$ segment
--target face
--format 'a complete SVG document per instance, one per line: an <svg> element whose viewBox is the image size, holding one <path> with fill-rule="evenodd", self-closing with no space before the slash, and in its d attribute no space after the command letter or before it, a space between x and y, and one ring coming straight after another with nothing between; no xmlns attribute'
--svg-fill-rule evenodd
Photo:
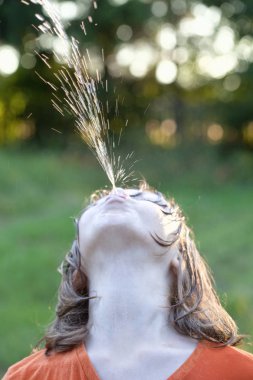
<svg viewBox="0 0 253 380"><path fill-rule="evenodd" d="M174 228L178 228L178 224L172 228L172 219L173 209L169 203L164 199L161 193L134 189L115 189L92 204L85 210L80 219L78 224L79 228L79 243L81 252L88 256L98 250L103 250L109 252L123 250L132 247L133 250L137 245L154 250L158 248L153 236L158 237L162 240L167 240L170 230Z"/></svg>

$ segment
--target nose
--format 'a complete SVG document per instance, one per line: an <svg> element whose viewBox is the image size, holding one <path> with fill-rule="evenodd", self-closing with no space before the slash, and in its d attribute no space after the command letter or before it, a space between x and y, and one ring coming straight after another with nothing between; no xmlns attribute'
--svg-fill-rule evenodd
<svg viewBox="0 0 253 380"><path fill-rule="evenodd" d="M117 195L123 198L128 198L128 194L126 193L124 189L120 188L114 188L111 192L112 195Z"/></svg>

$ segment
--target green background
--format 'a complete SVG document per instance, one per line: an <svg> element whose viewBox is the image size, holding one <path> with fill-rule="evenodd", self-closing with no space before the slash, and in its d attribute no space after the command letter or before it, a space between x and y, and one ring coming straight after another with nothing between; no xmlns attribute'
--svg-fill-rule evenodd
<svg viewBox="0 0 253 380"><path fill-rule="evenodd" d="M243 347L252 353L253 315L253 233L253 109L252 104L253 74L252 65L253 57L247 49L253 49L253 1L197 1L185 0L163 1L133 0L118 2L114 0L101 0L96 11L91 7L88 14L81 14L66 28L69 35L74 34L80 41L81 49L104 49L106 60L103 77L109 84L109 93L99 92L101 102L110 101L108 117L116 142L127 119L129 124L124 130L117 153L123 157L133 150L135 178L144 178L154 187L176 200L185 212L189 226L193 229L199 250L211 267L222 303L238 324L240 332L250 336ZM52 109L50 89L37 77L35 70L50 81L61 65L55 62L50 49L43 50L37 46L41 53L47 54L52 65L51 71L36 58L35 66L29 69L22 66L22 58L16 71L10 76L0 75L0 251L0 319L0 375L8 366L27 355L42 336L46 326L53 319L60 276L56 270L69 248L75 235L73 219L84 206L95 189L110 185L93 155L83 143L75 130L73 117L59 115ZM190 85L183 85L177 78L170 84L161 84L155 76L157 61L142 78L133 77L128 68L118 77L109 67L123 43L117 35L118 28L124 23L132 29L132 36L127 43L132 47L140 40L144 40L157 49L160 58L167 54L157 46L156 34L160 27L168 24L178 32L180 23L189 16L193 18L196 4L204 7L201 12L210 11L216 6L221 15L220 22L209 39L195 35L177 43L191 53L186 63L177 65L178 78L181 70L187 69L194 80ZM6 45L15 47L21 58L26 54L33 55L38 35L31 25L35 22L34 13L42 10L37 6L27 6L15 0L1 0L0 5L0 49ZM234 31L234 44L233 53L238 54L238 46L246 41L237 65L222 76L216 78L198 71L198 56L207 42L210 51L222 26ZM163 16L154 16L153 3L164 3L167 10ZM87 38L79 29L83 18L87 26ZM90 13L99 26L87 24ZM210 138L210 131L218 131L223 135ZM119 100L119 114L115 114L115 99ZM175 6L180 3L183 8L178 11ZM123 165L128 169L127 160Z"/></svg>

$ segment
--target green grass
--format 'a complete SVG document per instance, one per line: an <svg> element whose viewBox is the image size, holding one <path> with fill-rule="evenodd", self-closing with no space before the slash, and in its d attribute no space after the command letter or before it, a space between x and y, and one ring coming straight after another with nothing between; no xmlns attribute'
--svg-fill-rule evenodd
<svg viewBox="0 0 253 380"><path fill-rule="evenodd" d="M91 154L83 155L46 152L24 152L3 150L0 154L0 225L1 229L0 248L0 292L1 296L0 311L1 318L0 331L1 340L0 355L0 374L12 363L29 354L33 345L42 337L45 326L52 320L60 276L55 271L70 246L75 234L72 218L78 214L88 196L92 191L108 182L93 158ZM253 335L253 294L252 290L253 266L253 197L251 172L252 162L248 155L243 154L221 160L215 152L198 151L188 154L184 152L162 151L152 149L151 155L148 151L144 152L144 159L137 164L137 170L141 171L151 183L167 194L174 197L183 208L189 219L189 224L193 227L200 250L210 265L214 274L219 292L229 311L238 324L242 333ZM251 346L246 346L246 350L251 350Z"/></svg>

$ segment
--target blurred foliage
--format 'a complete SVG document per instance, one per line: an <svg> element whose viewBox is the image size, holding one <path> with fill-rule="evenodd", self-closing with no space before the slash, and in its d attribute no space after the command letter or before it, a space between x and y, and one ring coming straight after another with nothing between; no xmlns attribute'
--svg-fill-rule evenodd
<svg viewBox="0 0 253 380"><path fill-rule="evenodd" d="M101 72L104 81L108 79L109 87L108 93L101 92L100 100L104 105L108 99L110 106L109 117L112 129L117 135L127 122L130 130L142 129L151 143L160 145L167 148L188 140L207 141L214 143L221 143L232 148L236 147L253 148L253 133L251 123L253 119L251 94L253 86L253 73L252 69L253 53L253 8L251 0L209 1L173 0L169 2L164 1L134 0L125 1L109 0L98 1L98 8L95 9L93 1L75 1L80 12L70 22L64 19L67 33L78 39L83 53L88 48L95 60L104 50L105 62ZM53 61L51 49L41 45L40 34L32 25L39 25L34 13L43 13L36 3L28 6L17 0L0 0L0 46L6 44L12 45L20 52L21 60L18 70L10 76L0 76L0 144L6 144L18 140L35 143L41 146L52 144L62 147L75 140L73 122L69 116L62 117L54 111L50 103L50 88L37 76L35 72L50 82L54 82L54 73L60 64ZM210 74L203 63L203 52L211 50L219 38L224 38L224 55L221 51L215 52L213 59L226 56L227 43L226 36L230 34L234 40L229 54L236 54L237 63L229 69L224 68L224 73L212 73L212 61L210 57ZM134 50L133 63L139 50L149 48L154 61L140 74L138 65L131 71L131 63L120 65L117 56L122 49L133 46ZM177 77L168 84L160 82L157 78L157 68L162 59L176 62ZM178 40L170 49L164 48L157 42L159 31L169 27ZM183 30L194 19L200 22L198 31L184 34ZM34 55L34 50L49 56L51 70ZM222 126L221 134L215 135L215 127L209 134L207 129L214 124ZM213 29L212 33L204 30L205 19ZM35 64L21 64L27 58L34 60ZM169 123L161 125L164 120L172 120L175 124L175 128ZM119 102L119 115L115 113L115 101ZM79 26L84 20L87 36ZM182 60L177 58L178 54L188 55ZM222 50L222 41L218 40L218 49ZM66 5L67 1L57 1L56 4ZM123 26L127 31L119 33L119 28ZM146 64L144 53L142 63L144 69ZM87 20L92 16L93 22ZM174 37L167 35L168 39Z"/></svg>

